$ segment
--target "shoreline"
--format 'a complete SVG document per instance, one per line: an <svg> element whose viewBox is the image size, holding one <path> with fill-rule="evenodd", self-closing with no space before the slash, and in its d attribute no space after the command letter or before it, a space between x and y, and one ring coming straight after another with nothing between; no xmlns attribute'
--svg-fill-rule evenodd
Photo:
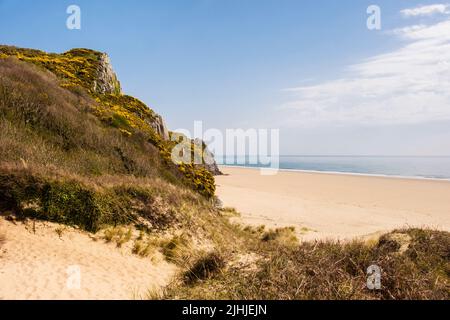
<svg viewBox="0 0 450 320"><path fill-rule="evenodd" d="M284 169L286 168L275 169L260 167L255 167L232 165L218 165L219 169L224 168L235 168L244 169L259 170L264 169L277 171L284 172L292 172L317 174L330 175L356 176L367 177L383 178L392 179L417 180L434 181L450 182L450 178L441 178L418 176L406 176L398 175L380 174L362 173L352 172L330 171L307 170L301 169Z"/></svg>
<svg viewBox="0 0 450 320"><path fill-rule="evenodd" d="M255 226L264 225L269 228L276 228L292 226L296 227L298 237L303 241L316 240L349 240L408 227L430 228L439 230L450 231L450 193L450 184L448 180L434 179L414 179L364 175L288 170L281 170L275 175L264 176L259 174L258 168L241 168L234 166L219 166L226 175L216 177L217 187L217 194L226 207L235 207L241 214L240 223Z"/></svg>

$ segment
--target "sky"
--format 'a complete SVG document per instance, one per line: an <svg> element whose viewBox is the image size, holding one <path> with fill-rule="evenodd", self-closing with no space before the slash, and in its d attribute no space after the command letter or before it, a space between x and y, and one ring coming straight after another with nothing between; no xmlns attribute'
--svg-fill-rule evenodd
<svg viewBox="0 0 450 320"><path fill-rule="evenodd" d="M0 43L57 52L63 52L75 47L87 47L108 53L125 92L142 100L165 118L170 129L193 129L194 121L201 120L205 128L279 129L281 153L287 155L450 155L450 5L445 2L405 0L317 0L313 1L289 0L125 0L77 0L0 0ZM81 8L81 30L68 30L66 8L73 3ZM367 29L367 7L373 3L381 8L381 30Z"/></svg>

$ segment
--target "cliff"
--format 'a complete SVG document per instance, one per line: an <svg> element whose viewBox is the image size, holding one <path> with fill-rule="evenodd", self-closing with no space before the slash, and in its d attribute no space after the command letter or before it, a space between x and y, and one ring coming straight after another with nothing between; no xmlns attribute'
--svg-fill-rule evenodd
<svg viewBox="0 0 450 320"><path fill-rule="evenodd" d="M73 49L62 54L48 53L39 50L18 48L9 46L0 46L0 58L15 57L22 61L36 65L51 72L59 79L61 87L75 92L84 89L96 102L92 109L93 113L105 123L118 129L126 136L131 136L144 132L149 136L148 141L159 149L162 160L170 167L170 149L173 145L170 141L169 131L163 118L139 100L123 94L120 83L107 54L88 49ZM208 176L204 169L213 174L217 174L218 170L210 166L196 166L192 164L181 164L176 167L187 179L192 181L193 187L210 197L214 194L214 179Z"/></svg>
<svg viewBox="0 0 450 320"><path fill-rule="evenodd" d="M192 163L178 164L173 164L170 155L173 144L170 140L169 131L163 118L139 100L124 94L117 76L111 64L110 58L107 54L88 49L73 49L62 54L48 53L39 50L18 48L9 46L0 46L0 60L15 58L21 61L38 66L42 70L47 70L57 77L60 87L80 95L88 95L93 101L88 103L90 112L108 126L118 129L124 137L131 139L135 137L144 135L149 143L159 150L159 155L157 161L163 162L168 169L184 176L186 183L199 192L207 197L214 197L215 185L212 174L217 174L216 170L209 171L210 166L196 165Z"/></svg>
<svg viewBox="0 0 450 320"><path fill-rule="evenodd" d="M105 53L102 53L99 58L97 70L97 75L93 85L92 90L100 94L122 94L121 86L113 69L111 63L109 56Z"/></svg>

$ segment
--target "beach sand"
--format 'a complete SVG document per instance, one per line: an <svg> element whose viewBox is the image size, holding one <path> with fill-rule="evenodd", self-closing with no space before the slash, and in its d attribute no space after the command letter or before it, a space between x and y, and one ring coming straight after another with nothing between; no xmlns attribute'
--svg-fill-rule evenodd
<svg viewBox="0 0 450 320"><path fill-rule="evenodd" d="M435 229L450 231L450 181L393 178L369 176L281 171L275 175L263 176L258 169L221 167L225 175L216 178L218 196L223 202L225 206L234 207L241 213L240 222L257 226L262 225L272 228L290 226L295 226L301 240L341 239L346 240L373 235L403 227L427 227Z"/></svg>
<svg viewBox="0 0 450 320"><path fill-rule="evenodd" d="M90 234L70 228L50 223L36 222L34 228L32 222L25 224L21 222L13 223L0 217L0 249L0 299L16 300L31 299L69 300L142 299L148 298L150 290L154 292L168 284L177 272L176 267L164 261L153 261L149 258L143 258L132 254L130 248L119 248L114 244L108 244L100 239L95 241ZM61 238L57 233L58 228L64 228Z"/></svg>

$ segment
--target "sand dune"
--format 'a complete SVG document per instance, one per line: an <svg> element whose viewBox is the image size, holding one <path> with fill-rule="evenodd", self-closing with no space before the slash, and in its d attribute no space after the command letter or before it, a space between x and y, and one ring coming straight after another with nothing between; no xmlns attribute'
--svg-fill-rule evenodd
<svg viewBox="0 0 450 320"><path fill-rule="evenodd" d="M132 254L128 248L118 249L114 244L107 244L100 240L95 241L86 233L71 229L65 230L60 238L56 231L60 226L48 223L36 222L35 233L32 224L12 223L0 217L0 234L4 234L6 240L0 247L0 299L135 299L146 298L149 289L157 289L167 284L176 272L176 268L163 261L155 263L148 258L142 258Z"/></svg>
<svg viewBox="0 0 450 320"><path fill-rule="evenodd" d="M299 234L303 240L322 239L348 239L403 227L428 227L450 231L450 182L443 181L330 174L295 172L281 172L273 176L261 176L259 170L251 169L224 167L220 169L228 175L217 177L218 193L225 205L237 208L242 214L241 222L257 225L265 225L271 227L296 226Z"/></svg>

